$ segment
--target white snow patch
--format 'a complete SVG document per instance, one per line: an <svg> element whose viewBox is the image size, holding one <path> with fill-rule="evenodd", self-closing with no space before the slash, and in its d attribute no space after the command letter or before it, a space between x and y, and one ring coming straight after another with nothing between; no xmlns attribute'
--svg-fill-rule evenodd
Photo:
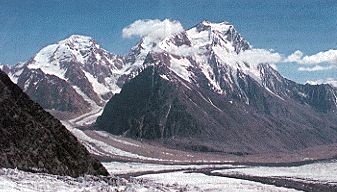
<svg viewBox="0 0 337 192"><path fill-rule="evenodd" d="M105 181L100 177L91 176L87 175L82 177L73 178L68 176L62 176L40 173L33 173L21 171L14 169L8 169L2 168L0 171L0 191L7 192L75 192L112 192L116 191L123 192L168 192L179 191L179 187L168 188L157 184L140 182L136 180L130 181L124 179L116 178L116 184L109 183Z"/></svg>
<svg viewBox="0 0 337 192"><path fill-rule="evenodd" d="M117 70L113 70L112 73L114 74L110 77L106 77L105 79L106 85L104 86L108 86L109 91L113 93L114 94L118 93L122 90L120 89L122 88L118 87L117 82L118 78L123 74L125 74L121 71Z"/></svg>
<svg viewBox="0 0 337 192"><path fill-rule="evenodd" d="M168 77L165 75L160 75L160 77L164 79L169 81Z"/></svg>
<svg viewBox="0 0 337 192"><path fill-rule="evenodd" d="M191 82L190 78L191 76L190 72L186 69L191 66L192 66L189 60L185 58L177 59L175 57L171 57L170 64L170 69L174 72L180 77L185 80L189 82Z"/></svg>
<svg viewBox="0 0 337 192"><path fill-rule="evenodd" d="M207 26L211 28L211 30L219 31L220 32L224 32L228 31L231 27L234 27L231 24L225 21L226 22L217 23L213 23L208 21L204 21L201 23L205 26Z"/></svg>
<svg viewBox="0 0 337 192"><path fill-rule="evenodd" d="M190 165L173 165L155 164L147 163L127 162L129 163L121 162L102 162L102 163L106 169L107 169L110 174L121 174L138 172L151 171L161 171L165 170L165 171L181 169L190 169L211 168L217 168L221 167L232 168L245 167L240 165L222 164L218 164Z"/></svg>
<svg viewBox="0 0 337 192"><path fill-rule="evenodd" d="M168 173L154 174L145 175L138 177L149 180L154 182L172 185L175 184L183 186L188 186L194 189L193 191L198 191L217 192L221 191L240 192L244 191L247 192L283 192L298 191L295 190L263 184L256 182L249 181L237 179L213 176L208 176L204 174L200 173L195 173L173 172Z"/></svg>
<svg viewBox="0 0 337 192"><path fill-rule="evenodd" d="M219 93L223 93L223 92L218 81L215 78L214 80L215 76L212 69L210 65L206 64L202 64L201 66L200 64L200 67L203 73L208 80L208 82L209 82L211 86L214 90L215 91ZM212 78L211 79L211 74L214 77Z"/></svg>
<svg viewBox="0 0 337 192"><path fill-rule="evenodd" d="M190 39L192 44L191 46L194 47L202 47L210 43L210 36L209 31L203 31L199 32L196 28L192 28L192 29L186 31L187 34Z"/></svg>
<svg viewBox="0 0 337 192"><path fill-rule="evenodd" d="M22 74L23 70L24 69L21 69L17 71L13 74L10 72L8 75L8 76L11 80L13 83L17 84L18 83L18 79L21 74Z"/></svg>
<svg viewBox="0 0 337 192"><path fill-rule="evenodd" d="M95 92L101 95L103 95L109 92L111 91L104 85L98 82L98 81L93 75L88 72L84 70L83 71L88 80L92 85Z"/></svg>
<svg viewBox="0 0 337 192"><path fill-rule="evenodd" d="M53 60L54 54L57 50L59 46L58 44L54 44L47 46L38 52L35 56L33 62L26 66L30 69L41 69L45 74L54 75L64 80L66 80L64 76L65 76L66 70L61 68L60 64L57 60ZM66 57L66 54L62 56Z"/></svg>

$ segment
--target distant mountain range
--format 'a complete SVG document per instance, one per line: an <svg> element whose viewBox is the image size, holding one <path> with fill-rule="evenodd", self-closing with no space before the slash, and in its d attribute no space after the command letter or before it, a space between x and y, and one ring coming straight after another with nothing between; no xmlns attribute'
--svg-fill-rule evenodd
<svg viewBox="0 0 337 192"><path fill-rule="evenodd" d="M215 23L204 21L192 28L158 41L149 41L143 38L126 56L118 56L110 53L103 49L90 37L75 35L42 49L30 61L9 67L2 66L12 80L45 109L78 115L105 106L103 114L98 119L95 125L97 129L105 130L111 133L130 137L157 140L172 147L203 151L211 151L238 154L246 154L273 151L288 151L337 142L337 97L337 90L329 85L304 85L296 83L283 77L268 63L252 64L240 59L238 55L252 50L251 46L236 30L229 22Z"/></svg>

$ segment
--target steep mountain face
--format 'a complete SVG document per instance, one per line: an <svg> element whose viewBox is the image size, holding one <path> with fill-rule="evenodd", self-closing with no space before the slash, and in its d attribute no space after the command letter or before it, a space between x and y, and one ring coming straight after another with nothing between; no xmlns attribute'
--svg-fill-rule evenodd
<svg viewBox="0 0 337 192"><path fill-rule="evenodd" d="M306 85L299 84L284 78L274 69L268 65L262 65L260 66L262 81L264 86L269 90L276 94L282 98L287 99L292 99L302 104L311 106L314 110L318 112L329 113L335 113L337 105L336 94L337 89L328 84L316 85L304 84Z"/></svg>
<svg viewBox="0 0 337 192"><path fill-rule="evenodd" d="M91 109L104 106L107 100L115 93L121 91L115 82L123 71L123 58L112 54L101 48L92 38L78 35L73 35L68 38L57 43L47 46L39 51L32 59L27 62L18 64L6 71L13 82L18 84L32 99L42 105L46 109L68 112L79 114L90 111Z"/></svg>
<svg viewBox="0 0 337 192"><path fill-rule="evenodd" d="M125 60L129 72L120 78L126 81L120 93L113 96L107 104L101 117L97 118L96 127L118 135L124 135L135 138L155 139L179 148L207 151L219 151L228 153L241 154L271 151L287 151L337 142L336 89L326 85L301 85L284 78L268 64L257 64L248 63L240 58L240 54L251 50L249 43L238 33L232 25L226 22L220 23L212 23L204 21L194 27L178 34L164 39L159 42L152 42L142 39L131 51Z"/></svg>
<svg viewBox="0 0 337 192"><path fill-rule="evenodd" d="M57 120L36 103L31 100L21 89L10 80L4 72L0 71L0 153L0 167L15 168L30 171L45 172L53 174L64 175L77 176L85 174L104 175L108 174L104 167L95 159L88 152L68 130Z"/></svg>

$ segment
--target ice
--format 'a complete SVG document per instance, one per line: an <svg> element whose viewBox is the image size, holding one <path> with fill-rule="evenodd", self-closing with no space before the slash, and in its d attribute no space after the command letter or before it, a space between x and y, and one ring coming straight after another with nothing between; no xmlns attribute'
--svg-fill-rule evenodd
<svg viewBox="0 0 337 192"><path fill-rule="evenodd" d="M66 70L61 68L60 64L57 60L53 60L54 53L56 52L59 46L57 45L59 44L53 44L44 48L37 53L34 58L32 62L28 65L26 66L30 69L40 69L46 74L53 75L58 77L61 79L66 80L64 76L66 72Z"/></svg>
<svg viewBox="0 0 337 192"><path fill-rule="evenodd" d="M180 171L178 172L174 172L157 174L153 174L145 175L138 177L149 180L154 182L172 185L176 184L182 186L187 186L194 191L221 192L219 191L242 192L242 191L249 192L281 192L285 191L289 192L298 190L295 190L263 184L255 182L237 179L213 176L208 176L204 174L200 173L187 173Z"/></svg>
<svg viewBox="0 0 337 192"><path fill-rule="evenodd" d="M90 153L94 147L95 150L100 149L98 150L108 155L117 155L117 156L133 158L137 159L150 160L163 161L160 159L148 157L143 156L125 151L124 151L106 143L92 138L88 136L82 131L79 129L73 127L69 122L65 121L61 121L62 124L74 135L86 146Z"/></svg>
<svg viewBox="0 0 337 192"><path fill-rule="evenodd" d="M179 189L170 189L161 185L156 184L152 183L141 183L136 180L130 181L124 179L114 178L115 182L111 184L111 180L93 176L88 176L88 175L76 178L65 176L60 176L41 173L33 173L21 171L14 169L8 169L2 168L0 171L0 191L7 192L89 192L117 192L115 191L124 192L162 192L179 191Z"/></svg>
<svg viewBox="0 0 337 192"><path fill-rule="evenodd" d="M171 57L170 64L170 69L175 72L178 76L185 80L189 82L191 82L190 77L191 79L191 75L189 71L188 72L188 67L192 66L191 65L190 61L188 59L184 58L178 59L174 57Z"/></svg>
<svg viewBox="0 0 337 192"><path fill-rule="evenodd" d="M218 168L225 168L223 167L229 168L233 168L244 167L240 165L222 164L203 164L199 165L191 164L183 165L179 165L153 164L149 163L129 162L102 162L102 163L106 169L107 169L110 174L122 174L139 172L152 171L165 171L183 169L190 169L211 168L211 169Z"/></svg>
<svg viewBox="0 0 337 192"><path fill-rule="evenodd" d="M333 182L337 184L337 161L332 161L330 162L322 162L309 164L300 166L284 167L262 167L264 166L256 167L251 167L241 168L233 170L218 170L213 172L228 173L242 173L248 175L261 176L268 177L272 176L287 177L299 178L304 179L315 180L323 182Z"/></svg>
<svg viewBox="0 0 337 192"><path fill-rule="evenodd" d="M88 72L84 70L83 71L88 80L91 84L92 85L95 92L101 95L103 95L109 92L111 91L104 85L98 82L97 77L96 79L93 75Z"/></svg>

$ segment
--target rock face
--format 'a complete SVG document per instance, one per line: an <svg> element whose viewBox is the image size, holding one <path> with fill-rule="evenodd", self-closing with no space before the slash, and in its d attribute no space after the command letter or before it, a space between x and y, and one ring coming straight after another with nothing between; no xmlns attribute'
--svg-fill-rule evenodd
<svg viewBox="0 0 337 192"><path fill-rule="evenodd" d="M99 161L93 158L89 153L67 129L57 120L36 103L31 100L18 86L13 83L4 72L0 71L0 153L0 167L16 168L28 171L44 172L61 175L67 175L75 177L83 174L106 175L108 174L105 168L101 165Z"/></svg>
<svg viewBox="0 0 337 192"><path fill-rule="evenodd" d="M152 44L141 40L126 58L126 63L135 67L123 78L127 79L120 93L113 96L107 104L101 117L97 119L96 125L97 129L105 130L111 133L130 137L157 140L173 147L203 151L211 151L240 154L276 151L288 151L337 142L336 89L328 85L304 85L298 84L283 77L269 64L252 64L240 59L240 55L252 50L248 42L227 22L219 23L212 23L204 21L194 27L181 33Z"/></svg>

